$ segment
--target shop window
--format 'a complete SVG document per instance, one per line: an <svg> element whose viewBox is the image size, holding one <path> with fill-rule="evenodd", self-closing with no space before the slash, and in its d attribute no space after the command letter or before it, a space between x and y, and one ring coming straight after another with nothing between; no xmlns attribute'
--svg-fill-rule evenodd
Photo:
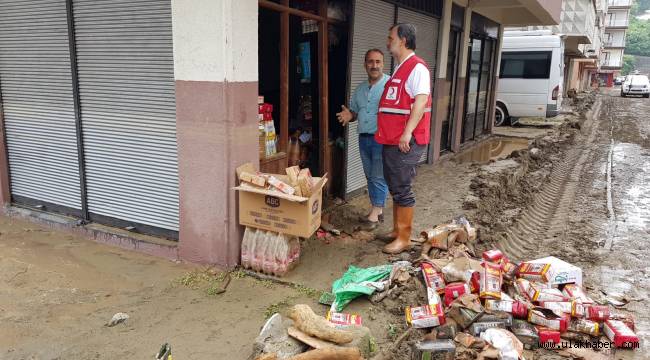
<svg viewBox="0 0 650 360"><path fill-rule="evenodd" d="M501 78L543 79L548 79L550 74L550 69L552 53L550 52L502 52L500 75Z"/></svg>

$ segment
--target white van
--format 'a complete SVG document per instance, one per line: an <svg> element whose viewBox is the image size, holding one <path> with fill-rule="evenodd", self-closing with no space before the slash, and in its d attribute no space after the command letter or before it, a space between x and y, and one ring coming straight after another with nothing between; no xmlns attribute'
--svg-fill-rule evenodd
<svg viewBox="0 0 650 360"><path fill-rule="evenodd" d="M495 122L496 126L510 123L514 124L521 117L553 117L558 114L561 101L564 70L564 43L561 35L553 35L547 29L538 31L505 31L503 41L497 98Z"/></svg>

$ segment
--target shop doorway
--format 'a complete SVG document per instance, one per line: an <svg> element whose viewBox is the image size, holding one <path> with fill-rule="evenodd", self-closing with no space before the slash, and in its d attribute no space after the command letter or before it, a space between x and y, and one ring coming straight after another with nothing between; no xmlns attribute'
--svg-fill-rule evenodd
<svg viewBox="0 0 650 360"><path fill-rule="evenodd" d="M272 108L272 120L275 136L275 148L270 151L263 146L268 134L268 127L260 123L260 170L272 173L284 173L285 167L297 165L303 168L309 168L312 174L329 174L328 190L332 193L340 192L343 162L342 138L344 130L335 117L341 104L345 104L345 87L347 80L348 46L348 23L349 3L343 0L279 1L260 0L258 23L258 45L259 101Z"/></svg>
<svg viewBox="0 0 650 360"><path fill-rule="evenodd" d="M473 140L484 133L488 128L488 122L490 117L487 111L493 81L494 71L494 50L496 42L492 39L486 38L481 38L473 34L471 37L468 51L469 56L467 67L467 80L465 111L462 130L462 143Z"/></svg>

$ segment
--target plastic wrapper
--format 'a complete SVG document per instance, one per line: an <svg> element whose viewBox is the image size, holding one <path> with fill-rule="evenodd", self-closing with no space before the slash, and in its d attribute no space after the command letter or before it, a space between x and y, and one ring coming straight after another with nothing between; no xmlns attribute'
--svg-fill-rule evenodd
<svg viewBox="0 0 650 360"><path fill-rule="evenodd" d="M518 268L517 273L519 277L530 281L545 282L549 282L548 274L551 264L535 263L531 263L525 262L520 264Z"/></svg>
<svg viewBox="0 0 650 360"><path fill-rule="evenodd" d="M567 300L560 290L553 288L547 288L542 284L533 282L528 289L528 296L531 301L544 302L561 302Z"/></svg>
<svg viewBox="0 0 650 360"><path fill-rule="evenodd" d="M331 310L335 312L339 312L354 299L363 295L371 295L377 290L383 290L386 285L383 281L388 280L394 265L384 265L368 268L359 268L351 265L342 278L335 281L332 286L332 292L335 296L335 301L333 302Z"/></svg>
<svg viewBox="0 0 650 360"><path fill-rule="evenodd" d="M499 360L517 360L523 355L523 344L519 341L515 335L504 329L499 329L491 328L493 329L488 329L483 332L480 337L489 343L495 348L499 350Z"/></svg>
<svg viewBox="0 0 650 360"><path fill-rule="evenodd" d="M496 249L492 249L494 250L490 250L483 252L482 256L484 260L494 263L499 263L504 257L504 255L500 250Z"/></svg>
<svg viewBox="0 0 650 360"><path fill-rule="evenodd" d="M608 306L600 305L591 305L587 307L586 316L587 319L592 321L603 322L609 319L610 311Z"/></svg>
<svg viewBox="0 0 650 360"><path fill-rule="evenodd" d="M273 176L268 176L268 180L267 178L268 183L276 189L284 193L289 195L293 195L294 194L296 190L291 186L285 183L277 178Z"/></svg>
<svg viewBox="0 0 650 360"><path fill-rule="evenodd" d="M500 328L505 329L506 327L504 323L503 322L493 321L482 321L478 322L475 322L471 324L469 329L471 334L475 336L479 336L482 333L488 329L495 328Z"/></svg>
<svg viewBox="0 0 650 360"><path fill-rule="evenodd" d="M362 320L361 316L354 314L339 313L328 311L326 318L328 321L336 326L348 326L352 325L361 326L362 324Z"/></svg>
<svg viewBox="0 0 650 360"><path fill-rule="evenodd" d="M539 342L542 343L548 343L559 344L561 341L560 331L539 326L537 327L537 331L539 338Z"/></svg>

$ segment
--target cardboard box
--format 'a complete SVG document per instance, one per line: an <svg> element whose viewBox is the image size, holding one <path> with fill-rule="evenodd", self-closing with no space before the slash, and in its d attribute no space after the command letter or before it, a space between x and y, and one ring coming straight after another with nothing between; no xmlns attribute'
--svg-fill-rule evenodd
<svg viewBox="0 0 650 360"><path fill-rule="evenodd" d="M322 206L322 189L327 181L327 177L317 178L316 176L314 190L310 197L305 197L285 194L279 191L256 188L243 184L233 189L238 190L239 204L239 224L246 226L301 237L309 237L320 227ZM283 181L288 181L287 176L276 174L270 174Z"/></svg>
<svg viewBox="0 0 650 360"><path fill-rule="evenodd" d="M555 287L558 285L563 284L575 283L579 286L582 286L582 273L581 269L575 266L555 257L551 256L526 262L526 263L537 264L548 264L549 266L547 271L545 272L544 277L549 284Z"/></svg>

